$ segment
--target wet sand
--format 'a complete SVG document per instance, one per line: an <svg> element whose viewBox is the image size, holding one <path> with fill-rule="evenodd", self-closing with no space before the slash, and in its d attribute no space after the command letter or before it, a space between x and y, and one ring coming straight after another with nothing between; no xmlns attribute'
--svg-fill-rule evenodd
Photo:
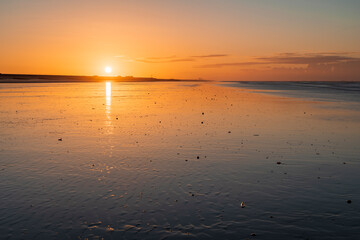
<svg viewBox="0 0 360 240"><path fill-rule="evenodd" d="M354 239L359 236L360 208L360 161L360 118L359 103L338 96L340 100L310 98L271 93L253 88L228 87L207 83L170 82L165 83L34 83L0 84L0 237L6 239L151 239Z"/></svg>

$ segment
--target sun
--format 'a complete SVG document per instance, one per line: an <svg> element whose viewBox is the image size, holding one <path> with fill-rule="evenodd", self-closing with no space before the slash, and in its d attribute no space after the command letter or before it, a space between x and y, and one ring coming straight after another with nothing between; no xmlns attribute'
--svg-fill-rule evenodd
<svg viewBox="0 0 360 240"><path fill-rule="evenodd" d="M106 66L105 68L105 72L108 74L112 72L112 68L110 66Z"/></svg>

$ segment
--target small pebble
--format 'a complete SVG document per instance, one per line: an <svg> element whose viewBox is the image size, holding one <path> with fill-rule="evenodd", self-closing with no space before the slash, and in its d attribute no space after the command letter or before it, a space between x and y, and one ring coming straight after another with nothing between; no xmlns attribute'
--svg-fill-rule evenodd
<svg viewBox="0 0 360 240"><path fill-rule="evenodd" d="M249 234L252 236L256 236L256 234L254 233Z"/></svg>
<svg viewBox="0 0 360 240"><path fill-rule="evenodd" d="M115 229L109 226L107 226L106 229L107 232L113 232L114 230Z"/></svg>
<svg viewBox="0 0 360 240"><path fill-rule="evenodd" d="M277 163L278 165L282 164L279 160Z"/></svg>

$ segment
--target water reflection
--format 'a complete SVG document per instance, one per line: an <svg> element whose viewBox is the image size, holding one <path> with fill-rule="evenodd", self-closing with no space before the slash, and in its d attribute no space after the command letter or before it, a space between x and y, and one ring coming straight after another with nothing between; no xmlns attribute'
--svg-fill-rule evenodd
<svg viewBox="0 0 360 240"><path fill-rule="evenodd" d="M111 82L106 82L105 93L106 101L105 106L105 110L106 118L105 125L108 129L107 128L107 133L111 134L112 132L112 128L111 111Z"/></svg>
<svg viewBox="0 0 360 240"><path fill-rule="evenodd" d="M108 111L110 111L111 103L111 82L106 82L106 106Z"/></svg>

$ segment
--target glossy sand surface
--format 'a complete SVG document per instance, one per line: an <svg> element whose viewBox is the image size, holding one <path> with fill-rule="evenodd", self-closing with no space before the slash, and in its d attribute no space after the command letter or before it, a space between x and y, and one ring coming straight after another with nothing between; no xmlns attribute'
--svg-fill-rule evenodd
<svg viewBox="0 0 360 240"><path fill-rule="evenodd" d="M255 92L248 89L226 87L213 84L183 83L108 83L0 84L0 239L155 239L356 239L360 232L360 147L360 115L358 102L338 101L316 101L312 99L271 95Z"/></svg>

